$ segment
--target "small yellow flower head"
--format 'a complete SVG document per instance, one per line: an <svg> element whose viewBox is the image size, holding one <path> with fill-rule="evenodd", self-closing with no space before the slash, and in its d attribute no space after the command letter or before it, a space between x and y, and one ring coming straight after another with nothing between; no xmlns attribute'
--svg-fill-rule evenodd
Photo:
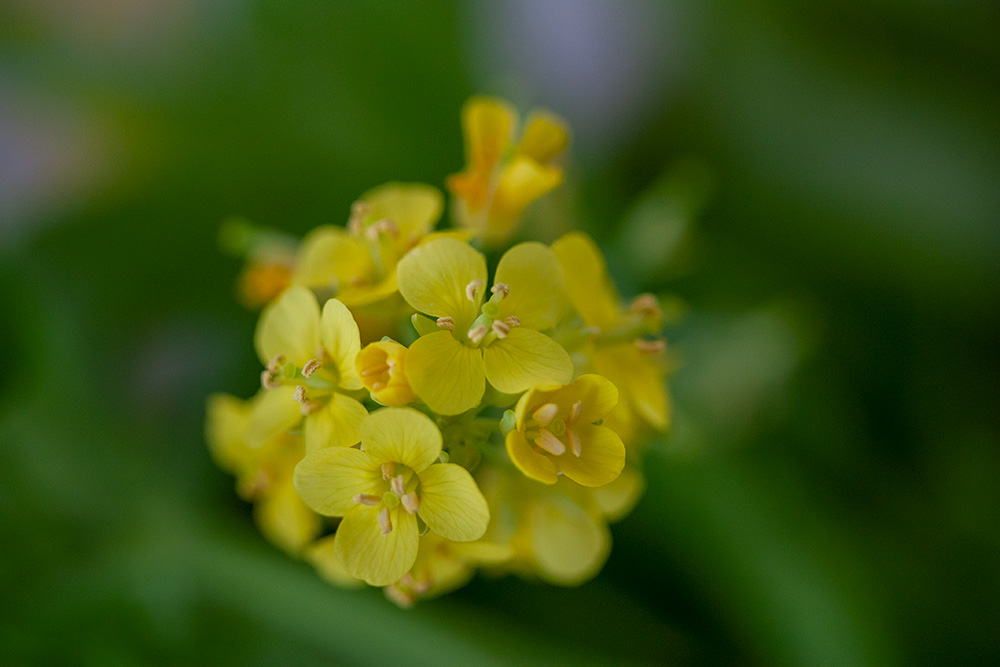
<svg viewBox="0 0 1000 667"><path fill-rule="evenodd" d="M408 349L395 341L386 340L369 344L361 350L356 359L356 367L362 381L374 400L383 405L392 406L401 406L413 402L414 395L405 374L405 359Z"/></svg>
<svg viewBox="0 0 1000 667"><path fill-rule="evenodd" d="M380 301L394 294L397 289L395 271L398 260L429 233L441 215L443 204L442 194L430 185L390 183L368 191L354 204L347 229L331 226L319 227L304 239L297 256L292 282L336 297L351 308Z"/></svg>
<svg viewBox="0 0 1000 667"><path fill-rule="evenodd" d="M361 344L357 325L347 308L337 299L328 300L321 311L315 297L306 287L292 287L262 312L255 339L257 351L266 368L261 378L266 390L259 413L251 422L249 438L259 442L292 428L304 419L304 431L307 451L326 446L350 446L358 442L358 426L368 412L363 405L345 393L362 389L363 384L354 364Z"/></svg>
<svg viewBox="0 0 1000 667"><path fill-rule="evenodd" d="M275 262L262 262L254 261L247 265L239 277L238 292L240 300L245 307L253 309L258 308L269 302L282 293L289 285L291 281L291 268L286 264Z"/></svg>
<svg viewBox="0 0 1000 667"><path fill-rule="evenodd" d="M551 245L566 276L569 300L593 333L591 341L584 349L594 371L609 378L621 391L621 405L612 416L613 421L630 425L639 419L658 429L665 429L669 421L670 407L665 380L666 373L661 358L665 345L662 339L646 340L646 336L659 334L663 317L653 295L641 295L625 308L610 278L601 251L590 237L581 232L570 232Z"/></svg>
<svg viewBox="0 0 1000 667"><path fill-rule="evenodd" d="M567 306L562 271L551 248L539 243L523 243L513 247L500 259L492 288L487 289L486 258L467 243L451 238L438 238L418 246L400 261L398 269L400 292L415 310L437 319L438 330L422 336L410 346L407 356L407 375L415 393L438 414L455 415L477 406L483 397L487 379L498 391L514 395L540 383L568 383L574 367L567 351L541 331L555 326Z"/></svg>
<svg viewBox="0 0 1000 667"><path fill-rule="evenodd" d="M393 584L412 568L417 557L419 541L418 516L432 532L451 541L474 541L483 535L489 522L489 507L469 472L457 464L437 463L442 449L441 432L426 415L410 408L389 407L373 412L361 425L361 448L327 448L309 453L295 469L294 485L302 499L317 512L331 516L344 516L334 540L335 551L350 575L376 586Z"/></svg>
<svg viewBox="0 0 1000 667"><path fill-rule="evenodd" d="M592 423L604 418L617 404L619 392L611 382L599 375L583 375L564 387L536 387L524 394L517 404L515 428L506 435L506 445L509 456L516 466L529 477L553 485L561 472L582 486L597 487L611 482L621 473L625 462L625 447L618 435L609 428Z"/></svg>
<svg viewBox="0 0 1000 667"><path fill-rule="evenodd" d="M545 111L536 111L529 117L522 137L515 144L518 121L517 113L503 100L475 96L462 109L462 123L466 146L467 162L465 171L448 177L447 187L457 198L457 217L460 225L472 229L490 245L499 244L514 231L525 208L531 203L562 183L563 171L555 162L569 145L569 131L563 120Z"/></svg>

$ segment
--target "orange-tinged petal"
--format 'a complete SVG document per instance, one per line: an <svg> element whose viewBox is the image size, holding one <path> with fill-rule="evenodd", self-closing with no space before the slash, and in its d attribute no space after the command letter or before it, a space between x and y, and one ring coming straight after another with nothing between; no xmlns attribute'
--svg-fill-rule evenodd
<svg viewBox="0 0 1000 667"><path fill-rule="evenodd" d="M513 463L527 476L547 484L555 484L558 479L557 470L550 457L536 452L529 444L520 431L510 431L506 437L506 449Z"/></svg>
<svg viewBox="0 0 1000 667"><path fill-rule="evenodd" d="M481 295L485 289L487 274L485 257L466 243L453 238L441 237L417 246L401 259L397 267L397 277L400 292L409 304L416 310L435 317L449 316L455 319L457 328L463 324L467 327L477 315ZM483 284L478 293L476 302L468 301L465 288L475 279Z"/></svg>
<svg viewBox="0 0 1000 667"><path fill-rule="evenodd" d="M298 424L302 418L300 404L293 399L294 387L283 386L262 391L254 401L246 431L246 440L248 445L252 447L260 447Z"/></svg>
<svg viewBox="0 0 1000 667"><path fill-rule="evenodd" d="M544 334L522 327L512 328L505 338L494 341L483 351L486 377L495 388L504 393L518 393L539 384L565 384L570 381L573 371L572 361L568 354L560 345Z"/></svg>
<svg viewBox="0 0 1000 667"><path fill-rule="evenodd" d="M520 325L529 329L543 330L554 326L562 316L568 306L563 272L552 249L542 243L528 242L515 245L503 255L498 265L494 282L508 284L509 292L499 305L500 313L497 318L503 320L509 316L517 316L520 320Z"/></svg>
<svg viewBox="0 0 1000 667"><path fill-rule="evenodd" d="M318 303L310 290L300 286L293 286L274 302L263 310L255 335L255 344L259 356L264 365L281 354L289 361L300 366L313 357L320 342L320 313Z"/></svg>
<svg viewBox="0 0 1000 667"><path fill-rule="evenodd" d="M556 458L556 464L567 477L584 486L594 487L606 484L618 477L624 467L625 459L625 447L618 435L606 427L583 424L573 426L573 432L579 437L582 446L580 458L575 456L570 451Z"/></svg>
<svg viewBox="0 0 1000 667"><path fill-rule="evenodd" d="M608 275L604 259L599 249L589 236L581 232L574 231L565 235L551 245L565 273L567 291L570 301L583 318L586 324L606 329L614 328L619 315L619 301L617 293Z"/></svg>
<svg viewBox="0 0 1000 667"><path fill-rule="evenodd" d="M470 169L489 169L498 161L512 140L514 129L517 123L517 112L501 99L482 97L474 97L465 104L462 110L462 124L465 140L468 165Z"/></svg>
<svg viewBox="0 0 1000 667"><path fill-rule="evenodd" d="M502 217L516 217L531 203L562 184L564 176L561 168L541 165L527 157L515 157L502 173L493 198L493 211Z"/></svg>
<svg viewBox="0 0 1000 667"><path fill-rule="evenodd" d="M553 583L564 585L576 585L591 578L602 566L610 550L610 534L604 522L593 516L567 496L553 495L532 504L527 513L532 551L541 577Z"/></svg>
<svg viewBox="0 0 1000 667"><path fill-rule="evenodd" d="M353 316L344 304L336 299L329 299L323 307L320 332L322 345L338 369L341 388L351 391L361 389L363 385L355 367L355 360L360 348L360 333Z"/></svg>
<svg viewBox="0 0 1000 667"><path fill-rule="evenodd" d="M415 515L409 515L400 505L390 510L392 529L387 535L382 535L377 516L381 507L359 505L345 517L336 531L334 547L336 553L352 576L362 579L372 586L384 586L395 582L413 566L418 550L419 534Z"/></svg>
<svg viewBox="0 0 1000 667"><path fill-rule="evenodd" d="M326 447L351 447L360 440L359 431L360 424L368 415L367 409L358 401L346 395L334 393L323 407L305 417L304 428L306 451L309 452Z"/></svg>
<svg viewBox="0 0 1000 667"><path fill-rule="evenodd" d="M406 371L409 382L415 393L434 411L443 415L456 415L477 406L484 395L486 374L482 351L464 345L455 339L451 332L439 331L421 337L410 346L406 360Z"/></svg>
<svg viewBox="0 0 1000 667"><path fill-rule="evenodd" d="M432 531L449 540L464 542L476 540L484 535L490 518L487 502L470 474L465 468L455 464L445 463L432 465L419 473L420 482L419 491L420 502L418 514Z"/></svg>
<svg viewBox="0 0 1000 667"><path fill-rule="evenodd" d="M409 467L418 473L432 464L439 457L442 447L442 437L439 429L429 417L413 408L399 407L391 407L377 410L369 415L361 425L361 438L363 450L377 463L392 462L400 463Z"/></svg>
<svg viewBox="0 0 1000 667"><path fill-rule="evenodd" d="M537 162L544 164L554 159L563 153L568 146L570 138L568 124L561 118L545 111L535 111L528 117L523 134L517 148L517 153L531 158Z"/></svg>
<svg viewBox="0 0 1000 667"><path fill-rule="evenodd" d="M308 453L296 467L293 480L295 489L306 504L318 513L331 516L343 516L357 506L353 496L360 494L382 495L384 483L379 465L365 453L349 447L329 447Z"/></svg>

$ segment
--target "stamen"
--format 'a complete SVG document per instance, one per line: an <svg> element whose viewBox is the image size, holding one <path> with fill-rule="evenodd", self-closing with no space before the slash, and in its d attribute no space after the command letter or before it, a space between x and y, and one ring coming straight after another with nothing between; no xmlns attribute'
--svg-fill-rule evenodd
<svg viewBox="0 0 1000 667"><path fill-rule="evenodd" d="M382 500L381 496L369 494L357 494L352 498L355 503L362 504L368 506L377 506Z"/></svg>
<svg viewBox="0 0 1000 667"><path fill-rule="evenodd" d="M504 321L507 326L511 328L518 327L521 325L520 317L514 316L508 316Z"/></svg>
<svg viewBox="0 0 1000 667"><path fill-rule="evenodd" d="M544 427L546 426L554 419L558 412L558 406L553 403L546 403L535 410L532 414L533 420L538 423L539 426Z"/></svg>
<svg viewBox="0 0 1000 667"><path fill-rule="evenodd" d="M446 330L453 331L455 326L454 318L450 317L439 317L436 321L438 327Z"/></svg>
<svg viewBox="0 0 1000 667"><path fill-rule="evenodd" d="M474 279L468 284L465 289L466 296L469 301L475 302L476 298L476 290L482 286L482 281L478 279Z"/></svg>
<svg viewBox="0 0 1000 667"><path fill-rule="evenodd" d="M642 339L636 339L635 344L641 354L657 354L662 352L665 350L666 344L664 340L662 339L650 341Z"/></svg>
<svg viewBox="0 0 1000 667"><path fill-rule="evenodd" d="M311 377L312 375L322 367L322 362L317 359L309 359L303 367L301 371L302 375L307 378Z"/></svg>
<svg viewBox="0 0 1000 667"><path fill-rule="evenodd" d="M405 488L405 481L402 475L398 475L392 479L390 485L392 492L398 496L402 496L406 493Z"/></svg>
<svg viewBox="0 0 1000 667"><path fill-rule="evenodd" d="M490 329L483 325L479 325L469 330L468 336L473 343L478 344L486 335Z"/></svg>
<svg viewBox="0 0 1000 667"><path fill-rule="evenodd" d="M654 317L658 318L662 316L662 312L657 298L653 295L648 293L644 293L635 298L629 308L630 312L641 314L645 317Z"/></svg>
<svg viewBox="0 0 1000 667"><path fill-rule="evenodd" d="M565 445L548 430L542 429L540 437L535 440L535 444L547 452L556 456L563 454L566 450Z"/></svg>
<svg viewBox="0 0 1000 667"><path fill-rule="evenodd" d="M394 462L390 462L382 463L381 470L383 479L387 481L393 477L394 473Z"/></svg>
<svg viewBox="0 0 1000 667"><path fill-rule="evenodd" d="M366 202L358 201L352 204L350 217L348 223L348 229L352 235L359 236L362 234L363 226L363 220L369 215L371 208Z"/></svg>
<svg viewBox="0 0 1000 667"><path fill-rule="evenodd" d="M492 323L492 329L496 334L498 338L502 339L506 337L510 330L509 326L503 322L499 320L494 320Z"/></svg>
<svg viewBox="0 0 1000 667"><path fill-rule="evenodd" d="M566 422L568 426L572 426L576 422L580 415L582 410L582 401L578 400L571 407Z"/></svg>
<svg viewBox="0 0 1000 667"><path fill-rule="evenodd" d="M282 386L281 383L276 380L277 373L269 370L264 370L261 374L261 384L264 389L274 389Z"/></svg>
<svg viewBox="0 0 1000 667"><path fill-rule="evenodd" d="M385 372L389 371L391 367L388 363L382 363L384 364L363 368L360 372L361 377L367 377L380 375Z"/></svg>
<svg viewBox="0 0 1000 667"><path fill-rule="evenodd" d="M293 399L303 405L305 405L306 401L308 400L305 394L305 387L302 385L298 385L295 390L293 394Z"/></svg>
<svg viewBox="0 0 1000 667"><path fill-rule="evenodd" d="M398 227L393 221L386 219L382 219L371 225L367 230L366 235L369 240L373 242L377 242L381 234L386 234L393 238L398 236Z"/></svg>
<svg viewBox="0 0 1000 667"><path fill-rule="evenodd" d="M385 595L393 602L403 609L412 607L417 598L414 594L404 591L394 584L391 584L383 588Z"/></svg>
<svg viewBox="0 0 1000 667"><path fill-rule="evenodd" d="M393 529L390 515L390 511L388 507L384 507L378 514L378 521L381 531L382 536L387 536Z"/></svg>
<svg viewBox="0 0 1000 667"><path fill-rule="evenodd" d="M575 457L580 457L582 452L582 445L579 436L572 430L566 430L566 436L570 444L570 448Z"/></svg>
<svg viewBox="0 0 1000 667"><path fill-rule="evenodd" d="M281 369L286 359L284 355L277 355L269 361L266 367L268 371L277 374Z"/></svg>
<svg viewBox="0 0 1000 667"><path fill-rule="evenodd" d="M509 295L509 285L502 283L496 283L492 286L491 291L493 294L502 293L502 299Z"/></svg>
<svg viewBox="0 0 1000 667"><path fill-rule="evenodd" d="M319 402L309 399L305 394L305 387L301 385L296 387L292 398L301 404L301 415L308 415L316 411L322 407Z"/></svg>
<svg viewBox="0 0 1000 667"><path fill-rule="evenodd" d="M419 499L415 492L410 492L401 496L400 499L401 503L409 514L415 514L419 508Z"/></svg>

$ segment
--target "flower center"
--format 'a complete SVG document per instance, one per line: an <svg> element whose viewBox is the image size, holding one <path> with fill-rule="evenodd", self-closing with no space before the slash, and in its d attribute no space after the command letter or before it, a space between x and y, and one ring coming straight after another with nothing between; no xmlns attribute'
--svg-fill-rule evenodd
<svg viewBox="0 0 1000 667"><path fill-rule="evenodd" d="M411 515L418 511L420 501L416 491L419 484L419 479L410 468L394 462L382 463L381 470L383 480L387 482L387 489L381 495L371 494L358 494L353 497L354 502L368 506L381 506L377 519L382 535L387 536L393 529L391 510L401 505Z"/></svg>
<svg viewBox="0 0 1000 667"><path fill-rule="evenodd" d="M581 414L582 402L577 400L571 407L564 418L558 417L559 407L553 403L547 403L535 409L529 418L525 420L524 429L524 437L534 445L535 450L540 453L545 453L555 456L559 456L565 453L567 448L577 457L581 456L582 450L582 444L578 435L574 432L573 428L577 423Z"/></svg>
<svg viewBox="0 0 1000 667"><path fill-rule="evenodd" d="M500 303L509 293L509 285L502 283L495 283L491 289L492 294L489 300L483 304L480 310L480 314L467 332L468 339L473 347L486 347L495 340L505 338L513 327L520 326L520 318L511 315L503 320L498 319L500 312ZM482 281L475 280L466 285L466 295L469 300L475 302L478 290L482 287Z"/></svg>

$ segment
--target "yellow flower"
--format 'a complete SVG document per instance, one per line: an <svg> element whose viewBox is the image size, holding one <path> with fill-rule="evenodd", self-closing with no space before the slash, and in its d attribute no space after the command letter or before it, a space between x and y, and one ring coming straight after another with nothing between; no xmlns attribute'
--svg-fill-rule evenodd
<svg viewBox="0 0 1000 667"><path fill-rule="evenodd" d="M361 350L356 359L356 368L366 389L370 391L372 398L383 405L392 406L402 406L414 401L414 395L405 374L405 360L407 348L395 341L384 340L367 345Z"/></svg>
<svg viewBox="0 0 1000 667"><path fill-rule="evenodd" d="M321 527L321 519L301 501L292 485L292 477L295 466L305 453L302 438L282 433L256 447L248 445L246 437L254 412L260 408L261 396L246 402L224 393L210 396L207 411L206 434L211 453L220 467L236 475L238 491L242 497L254 503L255 519L266 537L287 551L297 553L317 536Z"/></svg>
<svg viewBox="0 0 1000 667"><path fill-rule="evenodd" d="M389 183L370 190L355 203L347 229L331 226L320 226L306 237L299 248L291 283L309 287L321 293L336 297L351 308L379 301L394 294L397 290L395 268L399 259L429 233L440 217L443 206L442 194L429 185Z"/></svg>
<svg viewBox="0 0 1000 667"><path fill-rule="evenodd" d="M294 427L303 419L306 451L328 446L350 446L358 442L358 426L368 412L360 402L344 393L362 389L363 385L355 366L355 359L360 349L360 339L357 325L347 308L337 299L328 300L321 311L315 297L306 287L292 287L263 311L255 336L256 350L267 368L262 375L262 382L266 389L259 408L251 422L248 437L252 443L260 443Z"/></svg>
<svg viewBox="0 0 1000 667"><path fill-rule="evenodd" d="M618 435L610 429L593 423L602 419L617 405L618 391L610 381L600 375L583 375L563 387L536 387L524 394L516 405L516 427L506 435L506 448L511 459L520 470L530 477L548 484L554 484L561 472L579 484L592 487L604 485L618 477L625 464L625 447Z"/></svg>
<svg viewBox="0 0 1000 667"><path fill-rule="evenodd" d="M487 277L485 257L468 244L452 238L439 238L416 247L400 261L398 269L400 292L409 304L418 311L437 319L439 330L422 336L410 346L407 356L407 375L415 393L434 411L446 415L458 414L477 406L484 395L486 379L501 393L515 394L541 383L566 383L572 378L573 365L569 355L560 345L538 330L550 329L560 318L566 307L564 277L552 249L539 243L522 243L508 250L499 261L489 300L483 303Z"/></svg>
<svg viewBox="0 0 1000 667"><path fill-rule="evenodd" d="M457 217L460 225L472 229L490 245L495 245L507 238L514 230L524 209L531 203L563 182L563 169L553 164L566 149L569 142L568 128L563 120L545 111L532 112L519 142L514 143L518 120L516 112L503 100L475 96L462 109L462 125L465 138L467 163L465 171L448 177L447 187L456 197Z"/></svg>
<svg viewBox="0 0 1000 667"><path fill-rule="evenodd" d="M608 274L602 254L592 239L582 232L570 232L556 241L552 247L565 273L569 300L580 315L592 334L583 346L584 354L589 358L593 371L610 379L621 392L619 407L611 415L611 420L623 435L634 429L635 416L657 429L665 429L668 423L670 406L665 381L665 370L660 358L663 347L663 339L650 341L643 337L659 332L661 325L659 306L652 295L640 295L628 308L624 308Z"/></svg>
<svg viewBox="0 0 1000 667"><path fill-rule="evenodd" d="M350 448L329 448L310 452L297 467L294 476L295 489L306 503L320 514L344 517L336 532L334 548L349 573L375 586L384 586L397 581L412 568L417 556L419 539L418 516L432 532L452 541L473 541L483 536L489 521L489 510L485 500L468 471L456 464L437 463L442 449L441 432L426 415L410 408L384 408L371 414L361 425L361 450Z"/></svg>

